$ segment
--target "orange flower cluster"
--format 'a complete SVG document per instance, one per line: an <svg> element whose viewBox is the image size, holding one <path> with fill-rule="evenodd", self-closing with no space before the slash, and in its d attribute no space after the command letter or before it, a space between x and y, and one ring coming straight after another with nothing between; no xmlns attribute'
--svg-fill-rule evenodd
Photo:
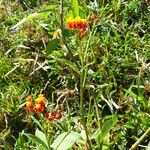
<svg viewBox="0 0 150 150"><path fill-rule="evenodd" d="M29 96L26 98L26 109L30 111L34 110L35 108L35 112L38 113L42 112L44 108L45 102L45 98L43 94L39 94L37 99L35 101L35 106L34 103L32 102L32 98L33 97Z"/></svg>
<svg viewBox="0 0 150 150"><path fill-rule="evenodd" d="M47 113L43 116L51 122L55 119L58 120L62 118L62 111L63 110L59 109L58 108L57 113L54 111L52 111L51 113Z"/></svg>
<svg viewBox="0 0 150 150"><path fill-rule="evenodd" d="M32 101L32 97L30 96L29 95L26 99L26 109L30 111L32 111L34 109L34 105Z"/></svg>
<svg viewBox="0 0 150 150"><path fill-rule="evenodd" d="M39 94L37 99L35 100L36 104L35 105L35 109L36 113L39 113L43 111L45 103L45 98L43 94Z"/></svg>
<svg viewBox="0 0 150 150"><path fill-rule="evenodd" d="M87 24L87 20L85 19L83 19L79 17L74 18L70 17L66 20L66 21L68 25L68 29L72 30L81 29L86 29L88 25Z"/></svg>

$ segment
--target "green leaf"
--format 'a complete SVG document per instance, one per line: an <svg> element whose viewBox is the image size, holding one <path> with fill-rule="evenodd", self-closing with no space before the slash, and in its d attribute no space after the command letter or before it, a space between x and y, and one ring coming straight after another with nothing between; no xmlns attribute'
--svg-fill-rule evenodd
<svg viewBox="0 0 150 150"><path fill-rule="evenodd" d="M57 38L56 38L54 39L53 39L48 43L46 51L47 54L51 54L55 49L56 51L56 49L58 46L60 42L61 41Z"/></svg>
<svg viewBox="0 0 150 150"><path fill-rule="evenodd" d="M63 150L61 149L66 150L72 147L75 143L81 139L81 135L79 133L71 131L73 132L70 133L66 132L61 134L61 135L58 136L51 146L53 148L56 150Z"/></svg>
<svg viewBox="0 0 150 150"><path fill-rule="evenodd" d="M78 0L72 0L72 13L74 17L80 16L79 15L79 11Z"/></svg>
<svg viewBox="0 0 150 150"><path fill-rule="evenodd" d="M48 150L49 148L48 149L47 143L43 142L43 140L42 140L38 137L32 134L28 134L24 133L25 137L26 136L37 143L38 145L42 145L44 148L44 150Z"/></svg>
<svg viewBox="0 0 150 150"><path fill-rule="evenodd" d="M113 118L105 122L102 127L101 131L98 137L98 142L101 143L105 138L111 129L117 122L117 119L118 121L116 114Z"/></svg>
<svg viewBox="0 0 150 150"><path fill-rule="evenodd" d="M47 146L48 148L48 142L46 137L45 134L38 129L36 129L35 134L40 140L41 138L41 142L42 140Z"/></svg>
<svg viewBox="0 0 150 150"><path fill-rule="evenodd" d="M66 136L67 136L68 132L63 132L65 133L60 134L55 140L52 144L51 147L55 149L59 146Z"/></svg>

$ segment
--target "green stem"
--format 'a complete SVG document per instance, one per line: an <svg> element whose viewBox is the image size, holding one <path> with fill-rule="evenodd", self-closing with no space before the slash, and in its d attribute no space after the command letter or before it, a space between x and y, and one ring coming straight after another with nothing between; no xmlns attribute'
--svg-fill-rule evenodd
<svg viewBox="0 0 150 150"><path fill-rule="evenodd" d="M83 96L83 90L84 92L83 83L83 73L82 71L80 78L80 105L81 119L83 125L86 135L87 142L89 146L89 149L92 150L91 144L90 140L88 136L88 132L86 124L85 117L84 113L85 113L84 109L84 105L83 101L84 103L83 99L84 101Z"/></svg>
<svg viewBox="0 0 150 150"><path fill-rule="evenodd" d="M90 43L92 35L95 29L94 27L90 33L89 37L86 48L83 59L84 66L86 66L86 63L88 63L88 58L87 53L88 55L88 50ZM83 88L85 86L86 76L88 69L88 64L87 67L83 67L83 70L86 70L84 71L83 84Z"/></svg>
<svg viewBox="0 0 150 150"><path fill-rule="evenodd" d="M92 29L92 32L91 30L90 35L87 43L86 48L84 55L82 55L82 65L81 69L80 82L80 105L81 117L82 121L86 134L87 142L89 145L89 149L92 149L91 142L88 136L88 132L85 119L84 104L83 99L84 101L83 94L85 86L87 71L88 71L88 67L86 65L88 62L88 57L87 53L88 55L88 50L90 43L91 39L94 29Z"/></svg>

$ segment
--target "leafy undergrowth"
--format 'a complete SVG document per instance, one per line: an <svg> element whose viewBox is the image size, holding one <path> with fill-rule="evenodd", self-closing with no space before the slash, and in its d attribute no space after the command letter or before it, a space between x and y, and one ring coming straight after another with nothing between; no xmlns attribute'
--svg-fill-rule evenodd
<svg viewBox="0 0 150 150"><path fill-rule="evenodd" d="M7 2L0 0L0 95L0 149L44 149L48 150L53 149L57 150L78 149L94 149L101 150L109 149L116 150L149 149L150 145L150 59L149 33L150 29L149 18L149 2L145 0L116 0L90 1L64 0L51 2L47 0L43 1L30 0L11 1Z"/></svg>

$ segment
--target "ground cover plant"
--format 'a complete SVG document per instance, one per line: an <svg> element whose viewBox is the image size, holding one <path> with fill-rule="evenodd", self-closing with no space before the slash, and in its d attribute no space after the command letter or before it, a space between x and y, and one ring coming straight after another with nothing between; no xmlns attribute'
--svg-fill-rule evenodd
<svg viewBox="0 0 150 150"><path fill-rule="evenodd" d="M135 149L140 150L150 150L150 46L149 33L150 29L149 16L149 1L145 0L96 0L92 1L62 0L56 0L52 1L46 0L27 0L9 1L0 0L0 149L9 150L14 149L18 150L22 149L55 150L131 150Z"/></svg>

